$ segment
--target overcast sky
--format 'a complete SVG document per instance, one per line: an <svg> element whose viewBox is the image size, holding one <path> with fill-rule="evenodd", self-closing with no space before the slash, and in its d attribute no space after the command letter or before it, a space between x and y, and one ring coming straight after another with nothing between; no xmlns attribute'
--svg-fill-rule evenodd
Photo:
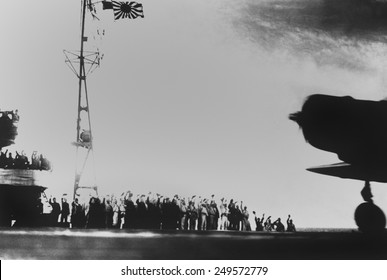
<svg viewBox="0 0 387 280"><path fill-rule="evenodd" d="M362 99L380 100L387 96L385 31L378 27L383 20L365 8L364 24L354 25L352 20L360 15L343 12L346 7L332 7L332 1L282 0L275 1L183 0L143 0L145 18L114 21L112 11L96 6L100 21L88 21L86 26L88 41L85 47L89 50L99 49L104 55L101 66L88 77L90 108L94 139L94 154L97 184L101 193L119 193L130 189L136 193L158 192L168 195L190 196L194 195L224 197L244 202L249 210L284 219L291 213L297 227L355 227L353 216L356 206L362 202L360 194L363 182L319 175L305 171L307 167L339 162L336 155L315 149L305 142L301 130L287 118L289 114L299 110L308 95L316 93L351 96ZM69 144L75 140L76 132L78 81L64 62L63 49L79 50L80 20L80 1L4 1L0 12L0 33L3 37L0 47L0 110L19 109L20 121L16 144L8 148L29 153L37 149L53 162L54 171L45 175L42 181L48 187L47 194L59 196L64 193L72 195L75 169L75 148ZM387 211L387 187L375 182L372 186L376 204ZM94 38L97 29L106 31L104 36Z"/></svg>

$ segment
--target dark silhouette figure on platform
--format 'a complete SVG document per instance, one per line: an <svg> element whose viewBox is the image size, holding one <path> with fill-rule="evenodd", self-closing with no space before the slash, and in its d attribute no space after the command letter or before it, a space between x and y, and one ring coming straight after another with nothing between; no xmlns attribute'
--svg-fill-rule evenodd
<svg viewBox="0 0 387 280"><path fill-rule="evenodd" d="M0 111L0 148L8 146L14 144L14 141L17 135L17 128L16 124L19 120L19 117L17 109L16 111Z"/></svg>
<svg viewBox="0 0 387 280"><path fill-rule="evenodd" d="M256 212L254 211L253 211L256 227L256 231L263 231L264 229L263 225L264 217L265 214L264 213L261 219L256 216Z"/></svg>
<svg viewBox="0 0 387 280"><path fill-rule="evenodd" d="M289 232L296 232L296 228L290 215L288 215L287 223L287 227L286 231Z"/></svg>
<svg viewBox="0 0 387 280"><path fill-rule="evenodd" d="M124 195L125 214L124 223L124 228L128 229L132 229L135 227L136 213L136 208L134 203L132 199L133 194L129 191Z"/></svg>
<svg viewBox="0 0 387 280"><path fill-rule="evenodd" d="M245 231L251 231L251 226L249 220L249 213L247 209L247 206L245 206L243 207L242 216L242 230Z"/></svg>
<svg viewBox="0 0 387 280"><path fill-rule="evenodd" d="M89 206L88 211L86 217L87 220L86 225L87 228L97 229L98 228L103 228L105 223L105 219L104 215L101 215L101 208L105 208L98 197L91 197L89 201Z"/></svg>
<svg viewBox="0 0 387 280"><path fill-rule="evenodd" d="M104 201L104 205L105 209L104 208L105 218L105 227L108 228L112 228L113 224L113 214L114 216L113 208L111 204L110 199L106 199L108 200Z"/></svg>
<svg viewBox="0 0 387 280"><path fill-rule="evenodd" d="M61 212L61 209L59 203L56 202L56 198L54 197L49 199L49 202L52 208L51 215L52 220L52 224L53 226L57 226L58 224L58 219Z"/></svg>
<svg viewBox="0 0 387 280"><path fill-rule="evenodd" d="M7 158L8 148L4 153L1 149L0 156L0 168L5 168L7 164Z"/></svg>
<svg viewBox="0 0 387 280"><path fill-rule="evenodd" d="M0 156L0 168L7 169L40 170L47 170L47 171L52 169L50 161L45 157L41 153L38 157L36 151L34 151L31 157L31 163L23 150L20 154L17 150L14 158L12 153L7 150L5 152L1 151Z"/></svg>
<svg viewBox="0 0 387 280"><path fill-rule="evenodd" d="M285 230L285 228L283 224L282 223L280 218L278 218L275 222L274 220L273 226L275 226L275 230L278 232L284 232Z"/></svg>
<svg viewBox="0 0 387 280"><path fill-rule="evenodd" d="M270 232L273 230L273 224L271 222L271 216L268 216L264 224L264 230Z"/></svg>
<svg viewBox="0 0 387 280"><path fill-rule="evenodd" d="M62 206L61 215L61 220L60 218L61 223L63 226L67 226L68 224L68 217L70 213L70 208L66 198L62 198L61 201Z"/></svg>
<svg viewBox="0 0 387 280"><path fill-rule="evenodd" d="M146 228L147 210L147 205L145 202L145 195L141 195L136 201L137 209L136 208L137 213L136 218L137 216L136 223L136 228Z"/></svg>
<svg viewBox="0 0 387 280"><path fill-rule="evenodd" d="M229 214L229 229L232 230L237 230L238 228L238 211L236 207L236 201L235 203L233 199L231 199L228 206Z"/></svg>
<svg viewBox="0 0 387 280"><path fill-rule="evenodd" d="M6 159L5 167L6 169L10 169L14 168L14 160L12 156L12 153L10 152L9 151L8 156Z"/></svg>
<svg viewBox="0 0 387 280"><path fill-rule="evenodd" d="M17 169L28 169L29 165L28 159L25 155L23 150L20 155L16 150L16 155L14 159L14 168Z"/></svg>
<svg viewBox="0 0 387 280"><path fill-rule="evenodd" d="M189 230L194 230L196 229L196 225L198 218L198 210L196 206L195 205L194 201L190 201L188 207L187 211L188 215L189 225Z"/></svg>
<svg viewBox="0 0 387 280"><path fill-rule="evenodd" d="M148 221L147 228L154 229L160 229L161 225L161 202L160 204L161 196L157 193L157 198L153 198L151 199L148 195L146 202L148 215Z"/></svg>
<svg viewBox="0 0 387 280"><path fill-rule="evenodd" d="M81 228L85 227L85 212L83 206L79 203L78 198L74 198L76 199L72 202L71 219L72 228Z"/></svg>

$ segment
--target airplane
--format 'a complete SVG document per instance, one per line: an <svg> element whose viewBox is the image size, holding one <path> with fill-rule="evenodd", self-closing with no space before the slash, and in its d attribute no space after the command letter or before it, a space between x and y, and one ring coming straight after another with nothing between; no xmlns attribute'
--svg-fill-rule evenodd
<svg viewBox="0 0 387 280"><path fill-rule="evenodd" d="M355 212L355 220L361 230L366 231L374 231L385 228L386 218L382 210L373 203L370 182L376 182L387 183L387 100L376 101L355 99L349 96L334 96L319 94L315 94L307 97L300 111L289 115L289 119L295 121L301 128L306 141L314 147L326 151L336 153L341 162L328 165L307 168L308 171L326 175L365 181L365 185L361 194L366 203L359 205Z"/></svg>

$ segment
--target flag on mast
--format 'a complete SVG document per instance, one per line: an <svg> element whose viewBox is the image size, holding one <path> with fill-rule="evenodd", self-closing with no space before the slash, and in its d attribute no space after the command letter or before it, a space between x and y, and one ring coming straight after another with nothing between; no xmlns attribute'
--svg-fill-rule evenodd
<svg viewBox="0 0 387 280"><path fill-rule="evenodd" d="M144 17L143 10L143 5L139 3L133 2L122 2L114 1L110 2L106 1L102 1L104 11L106 9L113 9L114 12L114 16L115 20L122 19L120 18L125 18L134 19L138 17Z"/></svg>
<svg viewBox="0 0 387 280"><path fill-rule="evenodd" d="M103 10L108 9L113 9L112 2L104 1L102 1L103 6Z"/></svg>

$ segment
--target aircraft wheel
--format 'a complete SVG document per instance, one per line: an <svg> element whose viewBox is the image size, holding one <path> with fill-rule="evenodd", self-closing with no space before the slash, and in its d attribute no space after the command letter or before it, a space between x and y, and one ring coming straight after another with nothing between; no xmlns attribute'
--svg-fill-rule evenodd
<svg viewBox="0 0 387 280"><path fill-rule="evenodd" d="M382 210L372 202L366 202L361 204L356 208L355 213L355 221L360 231L367 233L380 233L385 231L386 223L386 217Z"/></svg>

